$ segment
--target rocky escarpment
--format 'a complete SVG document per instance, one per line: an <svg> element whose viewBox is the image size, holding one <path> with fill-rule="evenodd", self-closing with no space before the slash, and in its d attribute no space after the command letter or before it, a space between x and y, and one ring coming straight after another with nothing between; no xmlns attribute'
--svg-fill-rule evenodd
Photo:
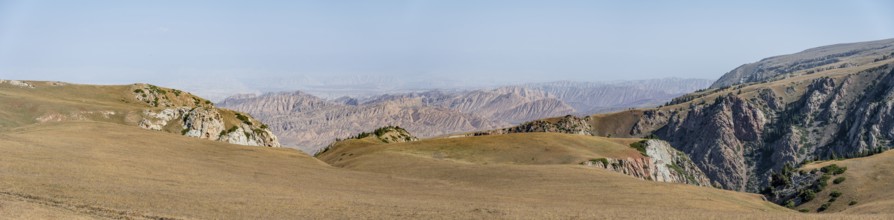
<svg viewBox="0 0 894 220"><path fill-rule="evenodd" d="M631 130L632 135L654 135L669 142L690 156L717 185L730 189L757 192L768 184L769 175L780 172L787 165L794 166L804 161L863 156L891 148L890 141L894 136L894 124L892 106L894 102L894 73L889 65L881 65L850 74L814 78L782 85L776 88L756 86L756 90L745 94L735 95L730 91L717 97L713 102L694 106L688 111L677 111L670 109L648 111Z"/></svg>
<svg viewBox="0 0 894 220"><path fill-rule="evenodd" d="M628 132L617 136L634 137L652 137L667 141L672 145L689 156L692 160L710 179L713 185L727 189L754 192L759 192L769 184L770 176L783 170L785 166L796 166L806 161L865 156L892 148L891 142L894 138L894 71L891 63L875 62L861 66L853 66L821 74L810 74L767 83L744 85L701 92L686 100L658 108L645 110L628 123L614 117L636 115L632 114L612 114L591 116L588 122L590 129L571 129L566 126L560 126L555 119L537 121L517 127L482 134L533 131L545 131L569 133L600 133L595 128L601 123L613 123ZM566 127L563 129L530 129L537 128Z"/></svg>
<svg viewBox="0 0 894 220"><path fill-rule="evenodd" d="M621 159L611 158L598 158L583 162L582 165L599 167L632 176L641 179L661 182L682 183L703 186L711 186L708 178L685 154L673 148L666 142L658 140L646 140L635 143L644 150L644 157L630 157Z"/></svg>
<svg viewBox="0 0 894 220"><path fill-rule="evenodd" d="M166 131L174 133L179 133L185 136L242 145L255 146L280 147L278 139L264 124L241 113L215 108L211 102L188 94L178 90L171 90L144 84L134 84L132 88L134 98L151 107L142 111L142 118L139 123L140 128L152 130Z"/></svg>

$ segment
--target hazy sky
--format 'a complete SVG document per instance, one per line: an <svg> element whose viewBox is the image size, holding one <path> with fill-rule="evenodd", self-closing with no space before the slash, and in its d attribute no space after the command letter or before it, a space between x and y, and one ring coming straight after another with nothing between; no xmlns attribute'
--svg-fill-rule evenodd
<svg viewBox="0 0 894 220"><path fill-rule="evenodd" d="M179 78L218 78L249 74L259 78L286 78L302 76L430 76L525 81L576 80L596 81L675 77L715 79L736 66L770 56L796 52L807 48L829 44L894 38L894 3L890 1L744 1L737 3L726 1L461 1L454 0L436 1L413 0L401 1L50 1L33 0L13 1L0 0L0 78L54 80L93 83L161 82Z"/></svg>

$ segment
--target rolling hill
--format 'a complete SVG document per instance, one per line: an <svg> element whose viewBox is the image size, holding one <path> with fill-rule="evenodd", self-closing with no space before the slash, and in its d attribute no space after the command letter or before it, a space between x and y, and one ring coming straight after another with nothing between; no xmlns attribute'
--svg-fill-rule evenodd
<svg viewBox="0 0 894 220"><path fill-rule="evenodd" d="M59 87L43 87L45 82L28 82L36 88L26 88L7 84L0 86L3 128L0 134L0 216L11 218L122 219L282 219L305 218L472 219L631 218L650 216L715 218L729 216L761 218L770 217L812 217L795 213L765 201L758 195L687 185L645 181L601 168L566 163L599 156L638 155L625 145L629 140L610 140L580 136L531 136L545 141L562 140L578 144L573 147L554 146L561 154L544 154L546 158L564 154L581 156L567 160L544 160L540 163L516 163L514 159L481 159L492 163L437 159L410 153L369 154L352 159L363 169L334 167L294 149L235 145L228 142L186 136L177 132L161 132L143 128L126 113L138 114L146 109L176 107L176 102L145 102L126 99L134 93L131 86L112 86L66 85ZM113 111L116 117L93 116L75 117L70 112ZM50 112L65 116L64 120L42 121L34 119ZM502 149L521 158L539 153ZM406 142L394 146L411 146L417 142ZM532 144L520 141L519 146ZM496 157L500 153L484 154Z"/></svg>
<svg viewBox="0 0 894 220"><path fill-rule="evenodd" d="M280 146L277 138L264 124L246 114L216 107L209 101L179 90L159 87L146 84L139 84L116 86L83 85L55 82L0 80L0 101L4 106L0 110L0 130L34 124L70 121L102 121L141 127L145 129L163 131L193 137L244 145L276 147Z"/></svg>

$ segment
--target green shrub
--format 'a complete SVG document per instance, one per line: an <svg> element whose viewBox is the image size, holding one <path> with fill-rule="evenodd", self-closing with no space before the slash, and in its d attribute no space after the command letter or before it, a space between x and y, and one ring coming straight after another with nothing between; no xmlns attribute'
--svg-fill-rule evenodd
<svg viewBox="0 0 894 220"><path fill-rule="evenodd" d="M800 193L799 196L800 197L802 198L803 202L808 202L814 199L816 196L815 192L812 192L814 191L807 189L809 190L805 190Z"/></svg>
<svg viewBox="0 0 894 220"><path fill-rule="evenodd" d="M800 209L799 212L806 213L810 211L807 209Z"/></svg>
<svg viewBox="0 0 894 220"><path fill-rule="evenodd" d="M843 174L847 169L847 167L840 167L836 165L838 164L832 164L821 168L821 171L832 175L836 175Z"/></svg>
<svg viewBox="0 0 894 220"><path fill-rule="evenodd" d="M237 130L238 128L237 126L233 126L225 132L227 133L225 134L228 134L233 132Z"/></svg>
<svg viewBox="0 0 894 220"><path fill-rule="evenodd" d="M817 209L818 212L822 212L826 210L830 207L831 204L830 203L826 203L822 205Z"/></svg>
<svg viewBox="0 0 894 220"><path fill-rule="evenodd" d="M846 177L837 177L837 178L833 180L834 185L835 184L839 184L845 181L846 179Z"/></svg>
<svg viewBox="0 0 894 220"><path fill-rule="evenodd" d="M841 192L837 191L832 191L830 194L831 197L836 198L841 196L842 194Z"/></svg>
<svg viewBox="0 0 894 220"><path fill-rule="evenodd" d="M235 113L237 119L238 119L244 123L249 125L253 125L248 117L244 115L239 113Z"/></svg>
<svg viewBox="0 0 894 220"><path fill-rule="evenodd" d="M858 202L856 201L851 201L847 204L850 206L856 205Z"/></svg>
<svg viewBox="0 0 894 220"><path fill-rule="evenodd" d="M644 156L648 156L648 154L646 152L646 140L642 140L640 141L629 144L631 145L629 146L637 150Z"/></svg>
<svg viewBox="0 0 894 220"><path fill-rule="evenodd" d="M787 200L785 203L785 207L790 208L794 208L795 206L795 204L793 200Z"/></svg>

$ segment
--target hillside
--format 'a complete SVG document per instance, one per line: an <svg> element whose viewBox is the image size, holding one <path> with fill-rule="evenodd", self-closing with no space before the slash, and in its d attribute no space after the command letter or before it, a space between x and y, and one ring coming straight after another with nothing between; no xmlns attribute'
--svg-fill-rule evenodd
<svg viewBox="0 0 894 220"><path fill-rule="evenodd" d="M889 151L880 154L867 157L834 161L828 161L808 164L801 169L807 171L834 164L838 166L847 168L843 174L832 177L828 185L823 191L816 193L816 198L806 204L800 205L795 209L807 209L814 212L821 206L827 203L831 205L823 212L830 213L840 212L845 213L894 213L890 208L894 202L894 187L890 183L894 177L894 152ZM829 202L831 198L830 194L836 191L842 193L834 201ZM833 181L840 177L844 179L836 185Z"/></svg>
<svg viewBox="0 0 894 220"><path fill-rule="evenodd" d="M197 219L369 218L409 219L428 218L519 218L532 219L555 218L623 218L654 215L709 218L729 215L761 217L774 216L799 216L761 200L760 196L692 186L644 181L607 171L574 165L531 166L502 164L486 165L400 157L368 157L359 163L370 169L387 165L391 173L364 172L331 167L298 151L287 149L247 147L203 140L112 123L68 121L29 125L0 132L0 196L0 215L10 217L35 217L54 216L64 218ZM425 173L436 175L422 178ZM26 214L21 210L36 210Z"/></svg>
<svg viewBox="0 0 894 220"><path fill-rule="evenodd" d="M218 104L224 107L246 112L270 124L271 128L281 139L284 145L294 147L312 154L338 138L343 138L373 128L392 125L406 128L414 134L424 138L450 134L493 129L540 118L574 114L580 114L641 106L655 106L683 93L706 87L708 82L703 80L683 79L668 79L605 83L579 83L561 82L523 85L455 92L434 91L377 95L369 97L344 97L333 100L325 100L303 92L289 92L233 96Z"/></svg>
<svg viewBox="0 0 894 220"><path fill-rule="evenodd" d="M470 134L481 135L544 131L618 137L654 137L666 141L692 158L716 186L739 191L759 192L767 187L770 176L781 172L786 165L795 166L806 161L858 157L890 149L890 142L894 137L889 131L894 123L891 119L894 96L894 59L884 59L887 55L857 51L867 56L850 58L871 61L867 63L854 63L844 60L786 74L784 78L770 82L742 84L730 87L704 90L679 97L658 108L629 110L615 113L593 115L581 118L572 116L537 120L514 127Z"/></svg>
<svg viewBox="0 0 894 220"><path fill-rule="evenodd" d="M361 135L355 138L337 142L315 156L337 167L352 167L360 170L376 172L394 172L389 170L369 170L368 166L355 164L368 162L368 159L355 159L380 154L393 154L398 157L411 155L424 158L476 164L543 165L580 165L588 167L595 167L628 175L639 179L663 182L682 183L705 186L710 184L702 171L693 164L690 159L663 142L654 140L624 139L615 139L552 133L531 133L493 136L434 139L393 144L387 143L396 143L387 139ZM400 135L410 137L409 133Z"/></svg>
<svg viewBox="0 0 894 220"><path fill-rule="evenodd" d="M266 125L243 113L217 108L209 101L179 90L159 87L146 84L139 84L116 86L81 85L58 82L18 81L0 80L0 103L4 104L0 111L0 130L35 124L70 121L101 121L141 127L145 129L163 131L193 137L244 145L276 147L280 145L275 135L267 129Z"/></svg>
<svg viewBox="0 0 894 220"><path fill-rule="evenodd" d="M73 108L85 111L106 110L114 112L145 109L149 105L178 106L175 98L150 99L151 103L126 100L135 93L132 86L95 86L43 87L43 82L28 82L36 88L3 85L3 128L0 132L0 198L0 218L128 219L284 219L288 218L495 219L641 218L658 215L669 218L798 218L813 219L827 217L885 218L885 215L824 215L800 214L765 201L758 195L683 184L660 183L641 179L675 182L686 181L690 177L676 176L637 176L636 169L675 171L669 164L659 164L658 154L666 155L661 161L697 169L676 159L680 155L677 151L657 152L660 148L673 149L659 141L642 142L646 154L630 145L640 140L544 133L426 140L416 141L402 129L388 128L368 136L343 141L320 157L333 162L333 166L293 149L249 147L188 137L176 132L158 132L139 127L139 122L125 117L74 117L66 112L64 120L40 122L32 117ZM630 159L657 163L636 163L625 161L626 166L604 166ZM137 88L152 88L138 83ZM656 160L643 160L647 156Z"/></svg>
<svg viewBox="0 0 894 220"><path fill-rule="evenodd" d="M797 53L766 58L754 63L745 64L727 73L714 83L710 88L720 88L738 84L775 81L791 76L801 74L809 74L837 68L845 68L851 66L859 66L894 58L894 39L888 39L875 41L839 44L808 49Z"/></svg>

